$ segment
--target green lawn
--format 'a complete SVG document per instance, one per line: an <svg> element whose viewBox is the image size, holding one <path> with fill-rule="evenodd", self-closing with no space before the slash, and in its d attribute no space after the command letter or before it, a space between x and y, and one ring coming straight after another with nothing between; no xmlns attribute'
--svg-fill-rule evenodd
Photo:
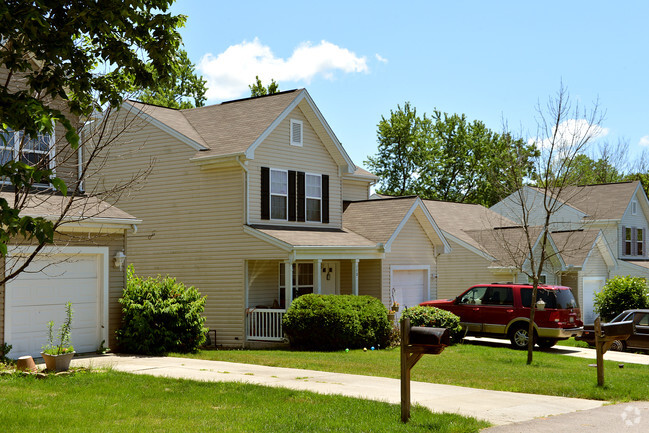
<svg viewBox="0 0 649 433"><path fill-rule="evenodd" d="M605 387L596 387L596 369L588 366L596 361L539 351L534 353L534 363L530 366L526 365L526 352L499 347L493 347L471 344L448 347L441 355L425 355L412 370L412 379L418 381L456 385L487 389L614 401L646 400L649 393L649 366L644 365L626 364L621 370L615 362L605 362ZM231 350L203 351L193 355L172 355L205 359L356 374L399 378L400 353L398 349L374 351L353 350L349 352L307 352L280 350Z"/></svg>
<svg viewBox="0 0 649 433"><path fill-rule="evenodd" d="M0 422L2 431L20 432L43 431L78 432L132 432L136 431L159 432L175 431L181 432L376 432L475 432L488 426L488 423L454 414L433 414L425 408L413 407L411 421L406 425L400 423L400 406L339 396L326 396L313 393L235 383L209 383L109 372L83 372L70 376L52 377L42 380L14 375L0 376Z"/></svg>

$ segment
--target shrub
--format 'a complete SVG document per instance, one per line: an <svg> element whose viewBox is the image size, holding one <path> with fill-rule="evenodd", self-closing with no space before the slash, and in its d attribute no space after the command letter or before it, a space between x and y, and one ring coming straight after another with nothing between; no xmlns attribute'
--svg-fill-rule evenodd
<svg viewBox="0 0 649 433"><path fill-rule="evenodd" d="M627 276L625 277L617 276L608 280L599 293L595 294L594 308L604 321L609 321L623 311L628 309L649 308L649 289L644 278Z"/></svg>
<svg viewBox="0 0 649 433"><path fill-rule="evenodd" d="M433 307L423 306L416 306L411 308L406 309L401 316L402 321L405 317L409 318L412 326L420 326L442 328L447 328L450 334L452 344L457 343L463 336L462 328L460 324L460 318L456 315L448 311Z"/></svg>
<svg viewBox="0 0 649 433"><path fill-rule="evenodd" d="M339 350L347 348L376 347L386 347L387 342L390 331L390 324L387 317L387 308L377 299L370 296L336 295L326 295L306 294L294 300L284 317L284 328L292 347L311 350Z"/></svg>
<svg viewBox="0 0 649 433"><path fill-rule="evenodd" d="M127 273L127 286L120 301L123 313L123 326L116 332L121 351L141 354L158 355L170 352L194 352L203 344L207 330L203 325L206 319L202 316L205 300L193 286L187 287L169 276L143 279L135 275L133 267L129 266Z"/></svg>

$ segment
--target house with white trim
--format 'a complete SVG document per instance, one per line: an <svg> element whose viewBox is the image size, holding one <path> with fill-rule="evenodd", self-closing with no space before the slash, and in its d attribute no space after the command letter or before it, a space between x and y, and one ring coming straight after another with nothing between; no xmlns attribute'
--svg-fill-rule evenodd
<svg viewBox="0 0 649 433"><path fill-rule="evenodd" d="M145 182L120 199L120 207L142 219L138 232L128 236L128 259L139 275L169 274L206 295L206 326L215 330L217 345L245 347L261 341L282 341L281 318L293 299L307 293L370 295L381 299L386 306L394 301L411 306L436 296L436 261L451 248L421 199L414 197L377 201L369 200L369 188L378 178L354 164L307 91L302 89L179 111L127 100L120 115L135 126L117 140L111 155L88 183L119 184L153 160L152 169Z"/></svg>

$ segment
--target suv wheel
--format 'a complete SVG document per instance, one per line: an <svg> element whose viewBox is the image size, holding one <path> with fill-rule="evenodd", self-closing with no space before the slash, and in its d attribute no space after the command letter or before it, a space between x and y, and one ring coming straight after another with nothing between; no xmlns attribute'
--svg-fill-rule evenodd
<svg viewBox="0 0 649 433"><path fill-rule="evenodd" d="M552 347L556 344L558 340L557 339L547 338L539 338L537 342L538 346L542 349L548 349Z"/></svg>
<svg viewBox="0 0 649 433"><path fill-rule="evenodd" d="M527 324L519 324L512 327L512 328L509 332L509 337L512 345L514 349L522 350L527 349L529 337L528 326Z"/></svg>

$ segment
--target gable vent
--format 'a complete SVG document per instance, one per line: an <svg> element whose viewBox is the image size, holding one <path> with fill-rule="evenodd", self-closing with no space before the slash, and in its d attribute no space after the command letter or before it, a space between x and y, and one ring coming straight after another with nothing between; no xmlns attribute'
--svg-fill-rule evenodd
<svg viewBox="0 0 649 433"><path fill-rule="evenodd" d="M296 120L291 119L290 126L291 124L291 131L290 144L296 146L303 146L303 126L302 121Z"/></svg>

